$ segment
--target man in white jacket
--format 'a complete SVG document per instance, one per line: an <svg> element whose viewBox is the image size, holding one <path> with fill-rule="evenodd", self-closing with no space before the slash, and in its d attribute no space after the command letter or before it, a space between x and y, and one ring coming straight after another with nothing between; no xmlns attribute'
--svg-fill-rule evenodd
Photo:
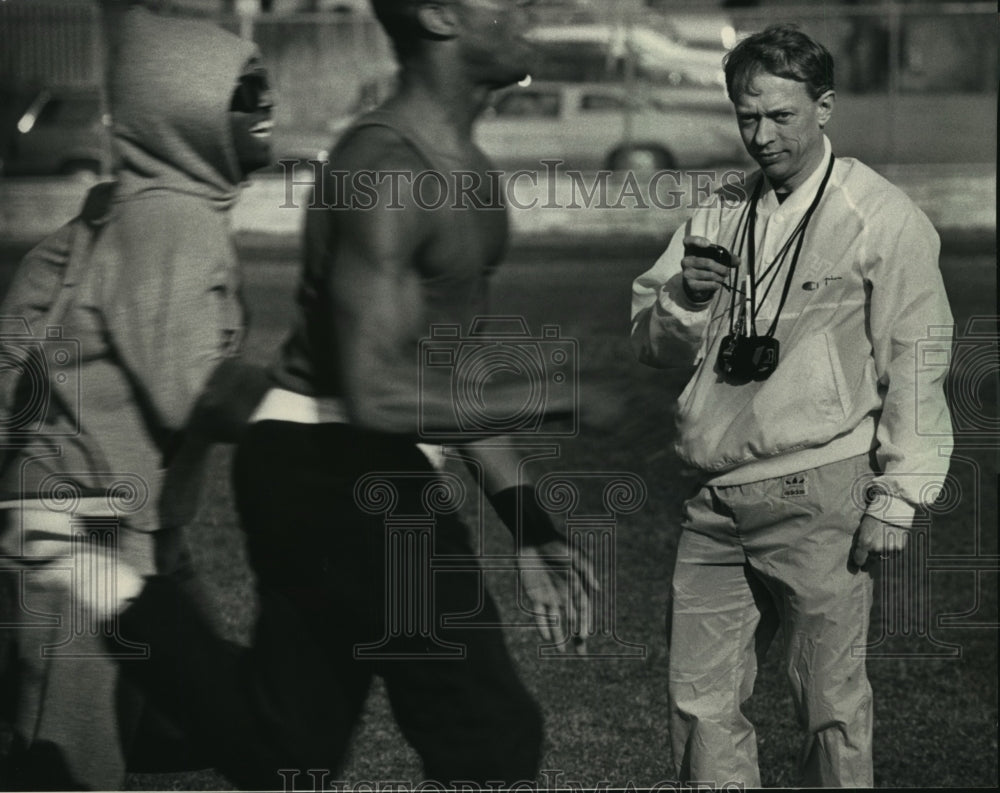
<svg viewBox="0 0 1000 793"><path fill-rule="evenodd" d="M700 474L700 489L686 504L673 581L670 648L671 735L678 778L760 786L754 728L740 709L752 692L758 656L781 624L787 672L805 739L800 760L806 786L872 786L872 698L863 658L872 601L871 565L904 546L916 509L927 504L948 471L950 428L941 367L927 366L917 342L933 346L934 329L953 325L938 265L939 239L925 215L901 192L856 159L835 158L823 130L834 109L833 61L827 50L792 26L782 24L745 39L725 59L727 87L747 150L760 166L741 190L720 191L712 206L697 210L651 269L634 281L631 334L638 359L653 366L695 366L677 411L679 457Z"/></svg>

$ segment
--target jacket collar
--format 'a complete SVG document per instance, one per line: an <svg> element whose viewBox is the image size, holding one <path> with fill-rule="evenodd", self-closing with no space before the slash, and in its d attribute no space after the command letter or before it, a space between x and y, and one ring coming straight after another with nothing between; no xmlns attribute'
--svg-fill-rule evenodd
<svg viewBox="0 0 1000 793"><path fill-rule="evenodd" d="M761 177L764 181L763 191L758 206L758 211L763 215L782 214L800 214L805 212L813 200L825 173L832 155L832 145L825 134L823 137L824 155L820 162L815 169L801 185L790 193L783 203L778 202L772 185L763 173Z"/></svg>

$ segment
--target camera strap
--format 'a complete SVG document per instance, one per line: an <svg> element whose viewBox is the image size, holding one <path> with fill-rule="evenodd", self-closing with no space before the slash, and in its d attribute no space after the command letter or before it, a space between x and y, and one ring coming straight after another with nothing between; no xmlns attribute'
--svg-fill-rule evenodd
<svg viewBox="0 0 1000 793"><path fill-rule="evenodd" d="M763 178L759 181L751 200L746 232L748 237L747 256L750 290L750 307L749 311L750 335L756 336L756 318L758 303L756 298L757 286L773 269L774 275L761 298L761 303L769 292L793 244L795 248L785 279L779 303L773 320L765 335L770 339L774 336L782 312L788 296L803 244L807 227L824 194L833 169L835 157L831 154L828 166L814 198L801 219L769 266L764 270L758 282L756 275L756 246L755 229L757 217L757 206L762 192Z"/></svg>
<svg viewBox="0 0 1000 793"><path fill-rule="evenodd" d="M738 295L742 295L742 290L739 289L739 275L734 267L728 275L729 283L723 284L729 289L730 295L729 318L729 334L734 335L743 328L744 318L741 310L738 322L736 303ZM757 185L750 203L744 206L734 234L733 245L736 249L738 257L742 260L747 240L748 229L749 209L758 199L762 181Z"/></svg>

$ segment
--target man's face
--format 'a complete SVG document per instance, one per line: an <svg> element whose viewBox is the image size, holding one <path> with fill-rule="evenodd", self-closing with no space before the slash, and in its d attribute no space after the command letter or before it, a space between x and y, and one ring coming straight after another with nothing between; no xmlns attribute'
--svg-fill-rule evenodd
<svg viewBox="0 0 1000 793"><path fill-rule="evenodd" d="M244 176L271 163L272 156L271 135L273 126L272 115L273 102L266 71L257 61L251 61L240 77L232 97L229 114L231 134L239 166Z"/></svg>
<svg viewBox="0 0 1000 793"><path fill-rule="evenodd" d="M824 150L822 129L832 115L833 91L828 91L816 99L810 98L805 83L780 77L761 71L751 81L746 92L739 96L734 103L741 136L748 152L758 164L778 192L788 192L800 185L821 162Z"/></svg>
<svg viewBox="0 0 1000 793"><path fill-rule="evenodd" d="M470 69L470 76L494 87L501 87L520 81L529 73L532 67L533 48L523 36L532 23L530 7L535 0L458 0L456 8L461 20L461 44L465 60Z"/></svg>

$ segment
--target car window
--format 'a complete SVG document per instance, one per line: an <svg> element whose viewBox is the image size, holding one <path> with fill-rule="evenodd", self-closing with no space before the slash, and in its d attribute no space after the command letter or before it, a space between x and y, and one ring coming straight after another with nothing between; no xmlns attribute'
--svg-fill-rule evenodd
<svg viewBox="0 0 1000 793"><path fill-rule="evenodd" d="M94 120L99 114L99 107L97 99L92 97L55 97L46 103L39 115L36 124L40 125L63 125L86 124Z"/></svg>
<svg viewBox="0 0 1000 793"><path fill-rule="evenodd" d="M686 98L680 93L668 100L660 97L650 97L647 101L649 106L657 112L666 113L690 113L699 114L704 117L717 117L722 124L734 120L734 112L732 106L724 96L716 92L707 93L699 89Z"/></svg>
<svg viewBox="0 0 1000 793"><path fill-rule="evenodd" d="M515 118L556 118L559 114L561 101L558 93L551 92L517 90L499 99L495 106L496 117Z"/></svg>
<svg viewBox="0 0 1000 793"><path fill-rule="evenodd" d="M624 72L624 60L613 56L606 45L589 42L548 42L537 47L537 61L532 72L534 78L542 80L561 80L575 82L592 82L622 79Z"/></svg>
<svg viewBox="0 0 1000 793"><path fill-rule="evenodd" d="M607 94L585 94L581 96L579 107L581 111L589 111L593 112L608 111L623 111L628 108L628 103L624 97Z"/></svg>

